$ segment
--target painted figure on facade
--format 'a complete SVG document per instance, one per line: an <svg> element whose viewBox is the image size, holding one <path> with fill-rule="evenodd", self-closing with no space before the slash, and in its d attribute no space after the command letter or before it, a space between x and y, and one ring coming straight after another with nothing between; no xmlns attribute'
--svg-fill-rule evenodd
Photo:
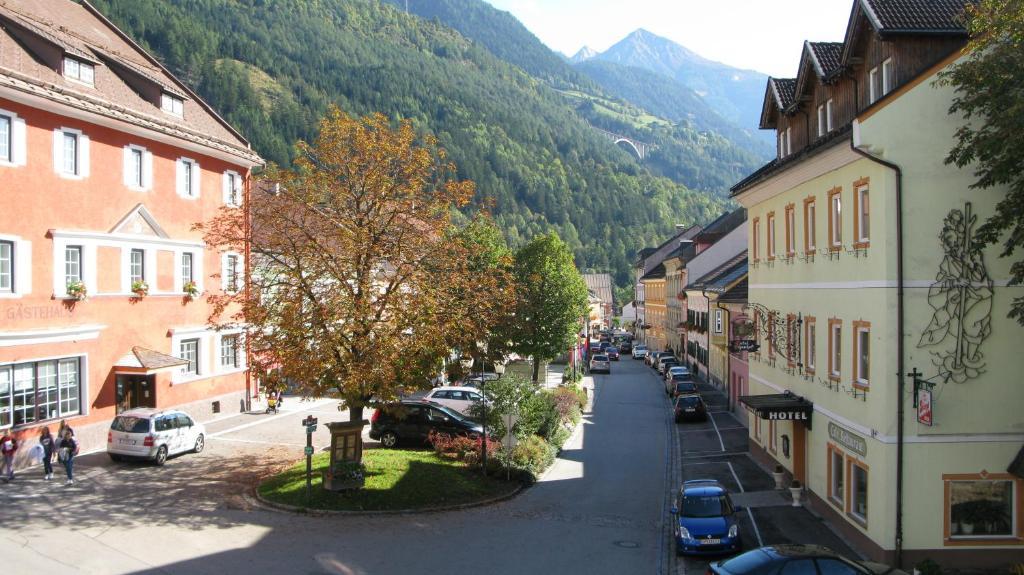
<svg viewBox="0 0 1024 575"><path fill-rule="evenodd" d="M968 202L963 210L952 209L946 217L939 237L945 254L934 283L929 289L928 302L934 311L931 321L919 340L918 347L929 349L944 381L964 382L984 373L984 356L980 349L983 342L991 333L991 320L993 285L985 266L981 249L974 239L974 229L977 219L971 212L971 206Z"/></svg>

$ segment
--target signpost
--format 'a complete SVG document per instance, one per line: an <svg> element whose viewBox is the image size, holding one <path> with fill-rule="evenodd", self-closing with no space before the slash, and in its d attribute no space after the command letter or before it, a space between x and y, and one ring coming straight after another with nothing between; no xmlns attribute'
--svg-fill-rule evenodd
<svg viewBox="0 0 1024 575"><path fill-rule="evenodd" d="M312 468L311 461L314 450L312 443L312 435L316 430L318 419L309 414L301 423L305 427L306 435L306 445L304 450L306 458L306 494L307 502L311 497L311 480Z"/></svg>

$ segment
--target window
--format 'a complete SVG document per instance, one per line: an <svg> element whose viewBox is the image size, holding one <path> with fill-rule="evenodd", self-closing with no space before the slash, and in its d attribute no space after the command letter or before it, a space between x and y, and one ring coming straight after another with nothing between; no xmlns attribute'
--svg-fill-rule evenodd
<svg viewBox="0 0 1024 575"><path fill-rule="evenodd" d="M224 284L224 290L230 292L237 292L239 287L238 282L238 264L239 256L232 254L228 254L225 259Z"/></svg>
<svg viewBox="0 0 1024 575"><path fill-rule="evenodd" d="M769 450L774 453L777 452L777 426L775 421L769 419L769 428L768 432L769 436Z"/></svg>
<svg viewBox="0 0 1024 575"><path fill-rule="evenodd" d="M826 112L824 104L817 106L817 136L820 137L824 136L826 132L826 120L825 116Z"/></svg>
<svg viewBox="0 0 1024 575"><path fill-rule="evenodd" d="M0 292L5 293L14 293L14 246L13 242L7 241L0 241Z"/></svg>
<svg viewBox="0 0 1024 575"><path fill-rule="evenodd" d="M221 337L220 348L220 363L221 367L228 367L235 368L239 367L238 352L238 335L225 335Z"/></svg>
<svg viewBox="0 0 1024 575"><path fill-rule="evenodd" d="M1014 526L1019 524L1021 518L1015 517L1019 494L1015 488L1016 481L1009 474L994 474L983 478L979 476L973 479L946 480L946 502L948 513L948 523L945 529L950 538L967 539L1015 537Z"/></svg>
<svg viewBox="0 0 1024 575"><path fill-rule="evenodd" d="M183 368L183 372L188 375L200 375L198 362L199 356L199 339L187 339L180 342L180 353L179 357L184 360L188 361L188 364Z"/></svg>
<svg viewBox="0 0 1024 575"><path fill-rule="evenodd" d="M828 369L830 379L839 379L841 372L841 320L835 319L829 319L829 343L828 347L829 357L829 362Z"/></svg>
<svg viewBox="0 0 1024 575"><path fill-rule="evenodd" d="M142 191L152 188L152 154L145 148L141 146L131 144L124 147L124 184L131 189Z"/></svg>
<svg viewBox="0 0 1024 575"><path fill-rule="evenodd" d="M850 464L849 469L849 486L848 513L862 523L866 523L868 516L868 470L865 465L857 461L849 460Z"/></svg>
<svg viewBox="0 0 1024 575"><path fill-rule="evenodd" d="M873 104L875 102L881 97L882 93L881 77L880 77L878 68L876 67L869 70L869 80L868 84L869 88L869 104Z"/></svg>
<svg viewBox="0 0 1024 575"><path fill-rule="evenodd" d="M190 196L194 196L193 184L194 185L193 179L194 163L187 161L183 163L184 173L184 187L185 195Z"/></svg>
<svg viewBox="0 0 1024 575"><path fill-rule="evenodd" d="M834 251L839 249L842 244L842 215L841 188L835 188L829 194L830 213L829 216L829 231L830 249Z"/></svg>
<svg viewBox="0 0 1024 575"><path fill-rule="evenodd" d="M242 180L240 174L232 171L224 172L223 181L223 201L225 205L236 207L240 206L241 202L241 186Z"/></svg>
<svg viewBox="0 0 1024 575"><path fill-rule="evenodd" d="M74 179L83 178L89 176L89 138L83 134L80 130L68 128L59 128L54 130L54 143L53 154L55 171L61 176Z"/></svg>
<svg viewBox="0 0 1024 575"><path fill-rule="evenodd" d="M775 259L775 216L774 212L769 212L767 216L767 252L769 261Z"/></svg>
<svg viewBox="0 0 1024 575"><path fill-rule="evenodd" d="M161 109L166 112L180 117L183 116L183 99L164 92L161 96Z"/></svg>
<svg viewBox="0 0 1024 575"><path fill-rule="evenodd" d="M94 85L94 77L95 69L93 64L80 60L71 57L65 56L63 60L63 74L66 78L87 84Z"/></svg>
<svg viewBox="0 0 1024 575"><path fill-rule="evenodd" d="M854 337L854 385L863 388L867 388L870 384L870 323L861 321L853 321Z"/></svg>
<svg viewBox="0 0 1024 575"><path fill-rule="evenodd" d="M826 103L826 128L829 133L833 130L833 121L834 113L833 115L834 107L832 99L828 99Z"/></svg>
<svg viewBox="0 0 1024 575"><path fill-rule="evenodd" d="M0 161L13 162L13 134L12 117L5 115L0 115Z"/></svg>
<svg viewBox="0 0 1024 575"><path fill-rule="evenodd" d="M881 84L881 95L888 94L895 86L896 81L895 74L895 69L893 63L892 58L888 58L882 62Z"/></svg>
<svg viewBox="0 0 1024 575"><path fill-rule="evenodd" d="M73 282L82 282L82 277L81 271L82 269L82 246L65 246L65 283L69 284Z"/></svg>
<svg viewBox="0 0 1024 575"><path fill-rule="evenodd" d="M78 358L59 359L0 366L0 427L27 424L39 421L56 419L66 416L80 414L80 371Z"/></svg>
<svg viewBox="0 0 1024 575"><path fill-rule="evenodd" d="M805 333L805 369L808 374L813 374L815 370L816 344L816 322L814 317L809 316L804 319Z"/></svg>
<svg viewBox="0 0 1024 575"><path fill-rule="evenodd" d="M723 310L719 309L715 309L715 332L719 334L723 333Z"/></svg>
<svg viewBox="0 0 1024 575"><path fill-rule="evenodd" d="M183 285L194 281L193 276L193 254L189 252L182 253L181 268L181 277Z"/></svg>
<svg viewBox="0 0 1024 575"><path fill-rule="evenodd" d="M753 261L756 262L760 259L760 218L754 218L752 224L753 230L752 237L753 249L752 247L753 255Z"/></svg>
<svg viewBox="0 0 1024 575"><path fill-rule="evenodd" d="M795 253L795 224L794 205L790 204L786 206L785 211L786 255L791 258Z"/></svg>
<svg viewBox="0 0 1024 575"><path fill-rule="evenodd" d="M785 155L787 156L791 154L791 129L787 127L785 134L785 149L786 147Z"/></svg>
<svg viewBox="0 0 1024 575"><path fill-rule="evenodd" d="M870 239L870 225L869 216L870 212L869 199L869 189L866 180L860 180L855 185L854 203L855 230L858 242L856 247L866 247Z"/></svg>
<svg viewBox="0 0 1024 575"><path fill-rule="evenodd" d="M829 482L828 493L828 498L834 503L841 507L845 498L844 482L845 474L845 462L843 453L830 444L828 446L829 457L828 462L828 478Z"/></svg>
<svg viewBox="0 0 1024 575"><path fill-rule="evenodd" d="M138 149L131 149L131 165L130 163L131 170L130 175L132 184L138 187L143 187L143 152Z"/></svg>
<svg viewBox="0 0 1024 575"><path fill-rule="evenodd" d="M787 314L786 323L786 348L784 351L787 361L788 367L795 367L798 348L799 336L797 320L796 316L792 314Z"/></svg>
<svg viewBox="0 0 1024 575"><path fill-rule="evenodd" d="M145 267L144 263L145 257L145 251L141 249L132 249L130 253L130 265L129 274L131 283L145 281Z"/></svg>
<svg viewBox="0 0 1024 575"><path fill-rule="evenodd" d="M805 253L812 253L816 251L816 207L815 198L811 197L804 200L804 225Z"/></svg>
<svg viewBox="0 0 1024 575"><path fill-rule="evenodd" d="M67 174L78 175L79 171L78 160L78 135L70 132L63 132L62 161L63 171Z"/></svg>
<svg viewBox="0 0 1024 575"><path fill-rule="evenodd" d="M791 141L790 136L791 132L789 127L779 133L779 157L783 158L791 154Z"/></svg>
<svg viewBox="0 0 1024 575"><path fill-rule="evenodd" d="M190 199L194 199L200 197L200 192L201 174L199 164L194 160L187 158L179 158L176 164L177 170L177 189L180 196Z"/></svg>

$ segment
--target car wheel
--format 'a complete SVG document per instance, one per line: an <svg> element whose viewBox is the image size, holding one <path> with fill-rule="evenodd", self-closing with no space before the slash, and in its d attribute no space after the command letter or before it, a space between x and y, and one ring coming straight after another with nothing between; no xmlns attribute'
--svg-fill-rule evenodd
<svg viewBox="0 0 1024 575"><path fill-rule="evenodd" d="M380 441L381 445L388 448L392 448L396 446L398 442L398 437L396 433L392 431L386 431L381 434Z"/></svg>
<svg viewBox="0 0 1024 575"><path fill-rule="evenodd" d="M119 462L123 460L121 456L116 454L111 453L109 454L108 454L111 460L115 462Z"/></svg>
<svg viewBox="0 0 1024 575"><path fill-rule="evenodd" d="M157 466L162 466L166 463L168 452L166 445L160 446L156 454L154 461Z"/></svg>
<svg viewBox="0 0 1024 575"><path fill-rule="evenodd" d="M193 452L198 454L202 452L205 446L205 440L203 434L199 434L196 439L195 445L193 451Z"/></svg>

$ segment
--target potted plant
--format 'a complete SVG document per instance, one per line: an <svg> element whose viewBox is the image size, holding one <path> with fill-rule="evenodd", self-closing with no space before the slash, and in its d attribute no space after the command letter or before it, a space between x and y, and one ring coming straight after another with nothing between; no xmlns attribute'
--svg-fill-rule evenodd
<svg viewBox="0 0 1024 575"><path fill-rule="evenodd" d="M147 295L149 287L147 282L143 280L137 280L132 282L131 287L131 291L138 297L143 297Z"/></svg>
<svg viewBox="0 0 1024 575"><path fill-rule="evenodd" d="M183 284L182 290L187 298L191 299L199 295L199 289L195 281L188 281Z"/></svg>
<svg viewBox="0 0 1024 575"><path fill-rule="evenodd" d="M76 280L67 283L66 290L67 295L76 300L83 301L87 298L87 290L84 282Z"/></svg>
<svg viewBox="0 0 1024 575"><path fill-rule="evenodd" d="M792 498L792 506L797 507L801 506L801 499L802 485L799 481L794 479L791 484L789 488Z"/></svg>
<svg viewBox="0 0 1024 575"><path fill-rule="evenodd" d="M365 482L365 467L361 462L353 461L339 461L329 470L323 471L323 488L333 491L361 488Z"/></svg>
<svg viewBox="0 0 1024 575"><path fill-rule="evenodd" d="M785 470L783 466L777 463L772 474L775 483L776 489L780 490L784 488Z"/></svg>

